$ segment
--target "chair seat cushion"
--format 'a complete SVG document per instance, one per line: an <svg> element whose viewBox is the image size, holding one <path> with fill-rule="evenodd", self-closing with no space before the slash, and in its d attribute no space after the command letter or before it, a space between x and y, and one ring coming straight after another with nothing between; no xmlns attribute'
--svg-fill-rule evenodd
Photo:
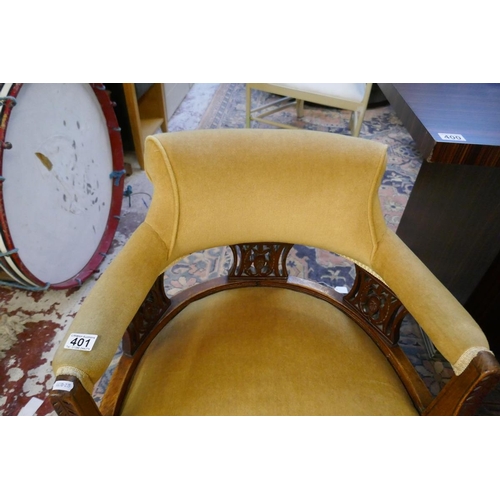
<svg viewBox="0 0 500 500"><path fill-rule="evenodd" d="M192 303L171 321L152 342L138 366L122 408L123 415L417 415L416 411L400 379L376 345L348 316L325 301L288 289L256 287L223 291Z"/></svg>
<svg viewBox="0 0 500 500"><path fill-rule="evenodd" d="M272 83L269 85L276 85L285 89L301 92L305 92L321 96L340 99L362 103L365 93L365 83Z"/></svg>

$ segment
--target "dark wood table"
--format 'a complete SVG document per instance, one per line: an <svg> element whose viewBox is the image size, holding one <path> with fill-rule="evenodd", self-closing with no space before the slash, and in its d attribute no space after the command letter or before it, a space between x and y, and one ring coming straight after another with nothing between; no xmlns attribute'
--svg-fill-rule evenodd
<svg viewBox="0 0 500 500"><path fill-rule="evenodd" d="M492 347L500 354L500 241L500 84L378 84L413 139L424 159L398 228L397 233L469 311L485 331Z"/></svg>

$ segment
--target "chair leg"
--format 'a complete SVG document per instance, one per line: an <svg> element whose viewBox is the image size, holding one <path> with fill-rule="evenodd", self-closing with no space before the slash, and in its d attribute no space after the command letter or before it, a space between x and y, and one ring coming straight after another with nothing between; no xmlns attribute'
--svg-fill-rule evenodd
<svg viewBox="0 0 500 500"><path fill-rule="evenodd" d="M246 86L246 120L245 124L246 128L250 128L251 116L251 89L247 84Z"/></svg>
<svg viewBox="0 0 500 500"><path fill-rule="evenodd" d="M357 137L359 136L359 134L361 126L361 122L359 118L359 112L355 111L353 111L351 115L351 120L350 118L349 126L352 136Z"/></svg>
<svg viewBox="0 0 500 500"><path fill-rule="evenodd" d="M351 116L351 120L349 126L351 130L352 135L356 137L358 137L359 136L361 127L364 119L365 111L366 110L358 110L353 112Z"/></svg>
<svg viewBox="0 0 500 500"><path fill-rule="evenodd" d="M303 118L304 114L304 100L301 100L297 99L296 106L297 118Z"/></svg>
<svg viewBox="0 0 500 500"><path fill-rule="evenodd" d="M349 122L349 128L351 132L352 136L357 136L355 133L355 131L357 123L356 111L352 111Z"/></svg>

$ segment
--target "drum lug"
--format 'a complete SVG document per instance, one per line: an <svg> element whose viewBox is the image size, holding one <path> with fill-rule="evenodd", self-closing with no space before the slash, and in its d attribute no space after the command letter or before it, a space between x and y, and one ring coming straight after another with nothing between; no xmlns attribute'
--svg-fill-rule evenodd
<svg viewBox="0 0 500 500"><path fill-rule="evenodd" d="M17 99L14 97L10 96L6 96L4 97L0 97L0 104L10 104L11 106L15 106L17 103Z"/></svg>
<svg viewBox="0 0 500 500"><path fill-rule="evenodd" d="M6 251L7 252L2 252L0 253L0 257L4 257L9 256L15 253L18 253L18 249L16 248L14 248L14 249Z"/></svg>
<svg viewBox="0 0 500 500"><path fill-rule="evenodd" d="M109 177L112 179L114 179L114 184L115 186L119 186L120 181L121 177L125 175L126 173L127 172L123 169L124 170L114 171L112 172Z"/></svg>

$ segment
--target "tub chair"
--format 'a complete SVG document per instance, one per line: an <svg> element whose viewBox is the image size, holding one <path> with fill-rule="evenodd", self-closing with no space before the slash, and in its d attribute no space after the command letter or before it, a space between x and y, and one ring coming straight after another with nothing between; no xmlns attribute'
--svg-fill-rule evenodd
<svg viewBox="0 0 500 500"><path fill-rule="evenodd" d="M147 137L144 168L155 189L147 217L94 285L68 330L52 362L56 379L49 398L59 415L453 415L474 414L482 399L500 379L500 367L482 331L462 306L385 224L377 193L386 165L386 146L376 142L337 134L296 130L225 129L169 133ZM346 293L291 275L287 269L287 255L294 243L328 250L352 260L357 271L353 287ZM398 344L400 323L409 312L452 366L455 374L435 398ZM234 258L228 274L189 288L169 298L163 283L164 270L190 253L224 245ZM121 341L123 352L99 406L92 397L93 389L112 361Z"/></svg>

